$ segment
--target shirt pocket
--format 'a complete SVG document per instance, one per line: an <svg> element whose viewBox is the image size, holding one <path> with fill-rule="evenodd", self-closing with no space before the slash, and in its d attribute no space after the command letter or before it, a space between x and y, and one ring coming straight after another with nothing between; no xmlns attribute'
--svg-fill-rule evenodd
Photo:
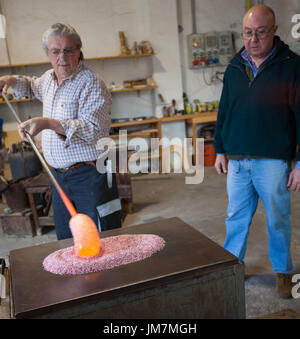
<svg viewBox="0 0 300 339"><path fill-rule="evenodd" d="M56 110L55 115L56 119L74 119L78 118L78 102L74 101L66 100L62 100L58 102L56 106Z"/></svg>

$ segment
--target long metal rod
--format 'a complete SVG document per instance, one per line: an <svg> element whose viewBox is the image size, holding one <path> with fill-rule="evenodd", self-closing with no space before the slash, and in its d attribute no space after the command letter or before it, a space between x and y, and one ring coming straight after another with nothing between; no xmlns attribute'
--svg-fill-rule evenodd
<svg viewBox="0 0 300 339"><path fill-rule="evenodd" d="M197 33L197 29L196 16L197 15L196 10L196 5L195 0L191 0L191 10L192 20L192 24L193 34L196 34Z"/></svg>
<svg viewBox="0 0 300 339"><path fill-rule="evenodd" d="M72 217L73 216L77 214L77 213L74 207L66 195L57 181L43 157L36 146L32 138L29 133L25 130L24 130L26 137L28 141L31 145L34 151L38 157L50 178L53 183ZM19 117L17 113L9 101L6 95L2 92L2 97L3 97L14 116L18 123L21 124L22 122Z"/></svg>

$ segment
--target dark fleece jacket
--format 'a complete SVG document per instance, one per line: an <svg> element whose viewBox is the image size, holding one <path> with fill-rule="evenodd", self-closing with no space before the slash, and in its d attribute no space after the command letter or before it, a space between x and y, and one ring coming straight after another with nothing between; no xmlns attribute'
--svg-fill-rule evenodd
<svg viewBox="0 0 300 339"><path fill-rule="evenodd" d="M275 41L277 47L273 55L263 63L259 72L253 80L248 76L247 63L241 56L242 49L231 61L225 72L223 89L220 102L216 127L214 144L216 153L225 153L230 157L244 155L289 160L295 156L296 144L300 145L300 56L291 51L287 45L276 36ZM296 159L300 161L300 152Z"/></svg>

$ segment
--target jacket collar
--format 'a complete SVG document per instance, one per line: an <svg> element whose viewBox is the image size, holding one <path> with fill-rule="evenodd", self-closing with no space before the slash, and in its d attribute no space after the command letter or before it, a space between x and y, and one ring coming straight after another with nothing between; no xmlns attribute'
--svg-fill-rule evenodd
<svg viewBox="0 0 300 339"><path fill-rule="evenodd" d="M281 60L292 54L293 52L290 51L289 46L284 43L279 37L280 36L275 36L274 39L275 50L274 53L270 59L273 60ZM242 58L241 54L245 49L244 45L234 57L231 62L231 64L235 65L240 64L244 64L247 62ZM270 60L267 60L267 64L270 61Z"/></svg>

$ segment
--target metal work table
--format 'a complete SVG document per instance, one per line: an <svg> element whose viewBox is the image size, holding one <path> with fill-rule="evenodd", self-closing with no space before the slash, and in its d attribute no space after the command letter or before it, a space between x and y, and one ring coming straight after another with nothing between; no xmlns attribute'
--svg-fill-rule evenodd
<svg viewBox="0 0 300 339"><path fill-rule="evenodd" d="M168 318L245 318L245 305L244 272L242 266L234 256L190 226L176 217L155 222L102 232L101 238L122 234L133 234L146 233L157 234L165 239L166 244L163 250L144 260L104 271L76 276L61 276L44 271L42 265L43 259L51 253L59 249L72 246L73 240L69 239L11 251L9 256L10 268L11 296L11 316L17 318L129 318L133 319L142 318L155 318L159 319Z"/></svg>

